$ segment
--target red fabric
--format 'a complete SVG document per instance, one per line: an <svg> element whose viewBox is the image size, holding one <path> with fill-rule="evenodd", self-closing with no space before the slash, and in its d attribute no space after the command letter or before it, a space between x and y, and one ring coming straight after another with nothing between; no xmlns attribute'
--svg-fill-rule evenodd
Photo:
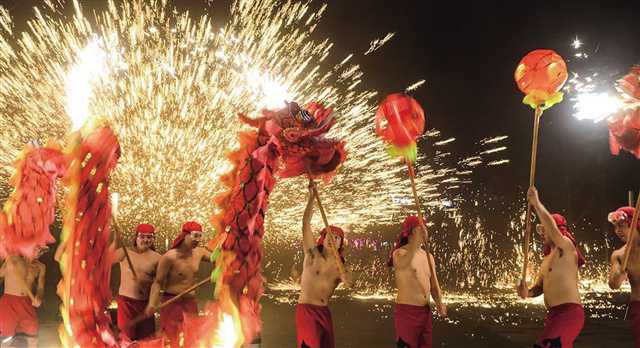
<svg viewBox="0 0 640 348"><path fill-rule="evenodd" d="M578 267L582 267L585 263L585 259L575 239L571 233L567 228L567 220L561 215L556 213L552 215L555 223L562 235L570 239L576 249L576 251L578 258ZM550 245L545 245L543 251L545 256L549 255L552 249Z"/></svg>
<svg viewBox="0 0 640 348"><path fill-rule="evenodd" d="M640 158L640 108L636 108L623 111L615 116L608 119L609 137L610 152L614 155L618 155L622 149L634 155L636 158Z"/></svg>
<svg viewBox="0 0 640 348"><path fill-rule="evenodd" d="M580 333L583 327L585 318L584 311L582 305L574 303L567 303L549 308L545 323L544 329L535 347L549 348L553 347L572 348L574 341Z"/></svg>
<svg viewBox="0 0 640 348"><path fill-rule="evenodd" d="M179 347L179 339L183 324L185 315L198 315L198 309L195 298L188 296L184 296L171 304L161 309L160 310L160 327L170 341L172 347ZM176 295L171 294L164 294L162 302L166 302Z"/></svg>
<svg viewBox="0 0 640 348"><path fill-rule="evenodd" d="M309 304L296 304L295 320L297 335L297 348L309 347L310 348L335 348L335 339L331 314L328 307Z"/></svg>
<svg viewBox="0 0 640 348"><path fill-rule="evenodd" d="M415 99L403 93L396 93L387 96L380 104L375 117L375 127L377 135L383 139L386 143L402 148L415 143L417 138L424 132L425 124L425 117L423 109Z"/></svg>
<svg viewBox="0 0 640 348"><path fill-rule="evenodd" d="M153 317L148 318L133 326L127 327L128 323L143 313L148 303L148 300L139 300L130 298L125 296L119 295L117 298L117 322L121 336L126 336L130 341L143 339L152 336L155 332L155 321Z"/></svg>
<svg viewBox="0 0 640 348"><path fill-rule="evenodd" d="M32 306L31 301L28 296L17 296L8 294L4 294L0 299L0 336L5 337L13 336L18 333L22 333L31 336L37 336L39 325L35 308Z"/></svg>
<svg viewBox="0 0 640 348"><path fill-rule="evenodd" d="M615 223L623 221L630 227L635 211L634 207L625 206L619 208L615 211L609 214L609 220L611 223ZM640 218L637 223L637 227L640 227Z"/></svg>
<svg viewBox="0 0 640 348"><path fill-rule="evenodd" d="M185 237L193 231L199 231L201 232L203 230L201 225L196 222L192 221L187 221L189 222L185 222L182 226L181 232L174 240L172 245L170 249L174 249L176 248L181 244Z"/></svg>
<svg viewBox="0 0 640 348"><path fill-rule="evenodd" d="M640 348L640 301L632 301L629 305L629 323L630 327L634 340L634 348Z"/></svg>
<svg viewBox="0 0 640 348"><path fill-rule="evenodd" d="M552 50L542 49L537 49L528 53L519 63L514 74L514 78L519 89L526 95L534 94L538 100L536 104L542 104L546 98L561 90L568 77L567 67L562 57Z"/></svg>
<svg viewBox="0 0 640 348"><path fill-rule="evenodd" d="M139 224L136 229L136 233L152 234L155 233L155 227L151 224Z"/></svg>
<svg viewBox="0 0 640 348"><path fill-rule="evenodd" d="M432 313L429 306L420 306L395 303L394 320L396 335L395 339L397 347L416 348L432 348Z"/></svg>
<svg viewBox="0 0 640 348"><path fill-rule="evenodd" d="M411 215L406 217L402 224L401 230L397 238L393 249L391 250L387 264L388 267L393 267L393 253L398 249L408 243L408 238L413 234L413 229L419 226L419 220L416 215Z"/></svg>

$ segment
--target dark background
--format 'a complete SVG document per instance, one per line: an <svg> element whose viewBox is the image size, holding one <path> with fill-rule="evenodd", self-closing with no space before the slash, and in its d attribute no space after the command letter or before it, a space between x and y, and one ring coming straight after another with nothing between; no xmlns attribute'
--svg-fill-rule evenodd
<svg viewBox="0 0 640 348"><path fill-rule="evenodd" d="M501 134L509 136L507 157L512 163L493 169L479 169L473 175L473 188L495 199L510 202L522 199L528 182L533 110L521 103L522 95L513 81L513 73L518 62L527 52L537 48L552 48L565 57L570 71L591 66L607 72L606 76L612 80L625 74L634 63L640 63L640 1L613 1L590 3L579 1L344 1L329 1L328 9L315 34L318 39L329 37L335 44L332 51L338 61L350 53L356 53L353 61L363 66L363 88L377 90L381 96L405 89L408 85L424 78L427 83L412 93L424 107L427 115L427 125L457 139L453 146L455 153L470 153L480 139ZM563 212L571 223L591 222L597 227L581 236L582 241L612 238L605 215L627 201L627 190L639 190L640 184L635 175L640 168L640 162L626 152L616 157L609 154L606 123L594 124L572 118L571 95L567 95L565 101L545 112L542 119L538 161L537 185L543 200L551 210ZM196 16L208 10L219 25L226 23L229 1L216 1L212 6L203 1L173 1L178 8L188 9ZM32 7L42 3L34 0L0 1L15 19L16 31L25 30L25 20L33 15ZM577 35L591 56L586 62L574 59L570 44ZM397 35L379 50L363 58L371 40L382 37L390 31ZM105 6L103 1L79 1L87 8ZM429 143L424 140L422 151L428 151ZM57 266L49 275L56 278Z"/></svg>

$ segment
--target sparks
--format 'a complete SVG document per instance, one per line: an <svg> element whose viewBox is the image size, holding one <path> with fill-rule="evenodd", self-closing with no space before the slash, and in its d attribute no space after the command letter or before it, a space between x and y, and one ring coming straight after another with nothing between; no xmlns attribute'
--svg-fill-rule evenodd
<svg viewBox="0 0 640 348"><path fill-rule="evenodd" d="M423 85L426 81L425 79L422 79L408 86L405 90L405 92L408 92L416 90L418 88Z"/></svg>
<svg viewBox="0 0 640 348"><path fill-rule="evenodd" d="M395 33L386 33L386 36L380 39L376 39L370 42L370 46L368 50L364 53L365 56L373 52L378 50L392 38L395 36Z"/></svg>
<svg viewBox="0 0 640 348"><path fill-rule="evenodd" d="M580 120L590 120L595 123L605 119L609 116L619 111L623 107L623 103L618 97L613 97L606 93L580 93L575 99L574 109L577 111L572 115Z"/></svg>

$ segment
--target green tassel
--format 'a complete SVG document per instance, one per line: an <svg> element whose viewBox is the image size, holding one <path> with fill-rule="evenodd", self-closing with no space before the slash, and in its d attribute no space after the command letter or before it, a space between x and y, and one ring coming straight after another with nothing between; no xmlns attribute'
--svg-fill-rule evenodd
<svg viewBox="0 0 640 348"><path fill-rule="evenodd" d="M406 159L413 163L417 160L417 146L415 142L405 147L398 147L391 145L387 147L387 153L392 157L401 157Z"/></svg>

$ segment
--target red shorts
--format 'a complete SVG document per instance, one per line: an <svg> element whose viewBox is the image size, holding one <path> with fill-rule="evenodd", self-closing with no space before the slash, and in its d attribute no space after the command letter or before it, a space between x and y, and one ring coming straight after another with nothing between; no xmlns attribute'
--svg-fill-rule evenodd
<svg viewBox="0 0 640 348"><path fill-rule="evenodd" d="M162 330L170 341L172 347L178 347L180 335L185 314L198 315L198 310L197 303L195 298L188 296L184 296L171 304L161 309L160 310L160 325ZM166 302L176 295L165 293L163 296L162 302Z"/></svg>
<svg viewBox="0 0 640 348"><path fill-rule="evenodd" d="M432 313L429 306L420 306L395 303L394 320L396 335L395 339L397 347L408 348L432 348Z"/></svg>
<svg viewBox="0 0 640 348"><path fill-rule="evenodd" d="M297 335L297 344L296 348L335 348L335 340L331 315L328 307L309 304L297 304L295 312L295 320Z"/></svg>
<svg viewBox="0 0 640 348"><path fill-rule="evenodd" d="M629 323L634 340L634 348L640 348L640 301L632 301L629 305Z"/></svg>
<svg viewBox="0 0 640 348"><path fill-rule="evenodd" d="M154 317L149 317L133 326L127 327L127 324L144 313L144 311L148 304L148 300L140 300L131 298L121 295L117 296L117 322L121 335L126 337L129 341L139 340L153 335L155 331L155 322Z"/></svg>
<svg viewBox="0 0 640 348"><path fill-rule="evenodd" d="M580 333L583 327L585 319L584 311L582 305L574 303L567 303L549 308L545 323L544 329L537 343L534 347L543 347L541 348L553 347L572 348L574 341Z"/></svg>
<svg viewBox="0 0 640 348"><path fill-rule="evenodd" d="M21 333L30 336L37 336L39 326L36 311L29 297L4 294L0 299L0 337L9 337Z"/></svg>

